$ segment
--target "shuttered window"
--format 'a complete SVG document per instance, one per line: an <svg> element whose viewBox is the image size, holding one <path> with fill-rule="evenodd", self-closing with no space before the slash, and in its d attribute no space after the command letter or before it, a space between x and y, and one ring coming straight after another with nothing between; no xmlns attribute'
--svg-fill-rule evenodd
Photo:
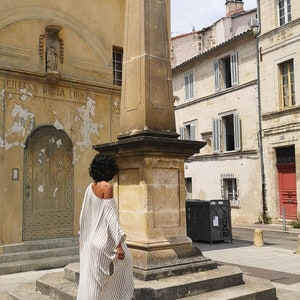
<svg viewBox="0 0 300 300"><path fill-rule="evenodd" d="M233 53L235 54L231 54L230 59L231 77L231 85L234 86L238 85L238 57L237 53Z"/></svg>
<svg viewBox="0 0 300 300"><path fill-rule="evenodd" d="M213 152L216 153L232 151L237 151L241 150L241 141L240 120L238 112L233 114L231 114L221 117L223 118L217 118L213 119L212 138L213 136Z"/></svg>
<svg viewBox="0 0 300 300"><path fill-rule="evenodd" d="M229 56L223 58L219 60L214 60L214 65L215 91L218 91L222 89L229 88L235 86L239 84L238 60L238 53L234 53Z"/></svg>
<svg viewBox="0 0 300 300"><path fill-rule="evenodd" d="M185 96L186 100L189 100L193 98L194 96L194 73L192 72L190 72L184 75L184 82Z"/></svg>
<svg viewBox="0 0 300 300"><path fill-rule="evenodd" d="M220 142L221 132L220 127L221 129L221 122L220 118L215 118L217 119L213 119L213 129L212 133L213 141L213 152L215 153L219 153L221 151L221 147Z"/></svg>
<svg viewBox="0 0 300 300"><path fill-rule="evenodd" d="M196 126L193 124L188 124L183 127L180 128L180 139L187 140L196 140Z"/></svg>

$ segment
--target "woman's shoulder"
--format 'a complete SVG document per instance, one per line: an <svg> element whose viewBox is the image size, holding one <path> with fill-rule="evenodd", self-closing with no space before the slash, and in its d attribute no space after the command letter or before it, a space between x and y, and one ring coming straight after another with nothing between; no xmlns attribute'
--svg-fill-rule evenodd
<svg viewBox="0 0 300 300"><path fill-rule="evenodd" d="M109 199L113 198L113 186L110 182L102 181L100 182L96 182L92 183L91 187L94 193L98 198L105 199Z"/></svg>

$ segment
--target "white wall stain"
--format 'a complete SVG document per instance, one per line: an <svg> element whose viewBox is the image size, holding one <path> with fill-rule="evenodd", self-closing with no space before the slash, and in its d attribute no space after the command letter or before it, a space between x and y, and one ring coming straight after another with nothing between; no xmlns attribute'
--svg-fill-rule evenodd
<svg viewBox="0 0 300 300"><path fill-rule="evenodd" d="M21 87L20 91L21 95L20 98L22 101L26 101L28 96L32 98L33 97L32 93L26 91L28 90L25 88L22 89Z"/></svg>
<svg viewBox="0 0 300 300"><path fill-rule="evenodd" d="M57 190L58 192L58 187L56 187L53 194L53 198L57 197L56 196Z"/></svg>
<svg viewBox="0 0 300 300"><path fill-rule="evenodd" d="M96 101L91 98L92 97L87 97L87 101L86 106L82 106L77 109L77 110L79 114L75 117L75 121L76 123L81 121L81 125L79 129L79 132L81 137L82 138L77 141L76 145L73 149L73 163L75 163L80 157L79 153L77 152L81 152L83 151L85 147L89 147L92 144L91 135L94 134L98 137L98 130L104 126L102 121L102 125L97 123L93 123L91 118L95 116L95 107Z"/></svg>
<svg viewBox="0 0 300 300"><path fill-rule="evenodd" d="M63 144L61 140L62 139L58 139L56 142L57 148L60 148Z"/></svg>
<svg viewBox="0 0 300 300"><path fill-rule="evenodd" d="M41 165L42 164L46 157L46 148L42 148L39 153L38 156L38 161Z"/></svg>
<svg viewBox="0 0 300 300"><path fill-rule="evenodd" d="M11 114L13 119L15 119L15 120L12 126L9 131L9 134L16 133L24 137L26 133L31 131L34 127L34 114L28 111L28 109L24 109L21 105L15 104L15 106L13 109Z"/></svg>
<svg viewBox="0 0 300 300"><path fill-rule="evenodd" d="M62 124L57 120L56 120L53 125L57 130L63 130L64 128Z"/></svg>
<svg viewBox="0 0 300 300"><path fill-rule="evenodd" d="M1 100L3 100L5 95L5 89L2 89L0 92L0 96Z"/></svg>
<svg viewBox="0 0 300 300"><path fill-rule="evenodd" d="M41 185L37 188L38 192L39 192L43 193L44 192L44 188L43 185Z"/></svg>

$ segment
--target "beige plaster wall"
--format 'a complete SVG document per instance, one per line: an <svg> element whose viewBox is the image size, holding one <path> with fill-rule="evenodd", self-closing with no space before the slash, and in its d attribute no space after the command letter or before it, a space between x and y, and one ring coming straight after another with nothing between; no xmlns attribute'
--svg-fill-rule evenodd
<svg viewBox="0 0 300 300"><path fill-rule="evenodd" d="M90 179L87 172L90 161L96 153L92 148L93 145L114 141L119 133L119 121L120 87L113 86L112 53L113 46L123 47L124 1L112 0L102 1L88 0L83 2L65 1L1 1L0 16L0 98L1 102L0 119L0 244L18 243L22 241L23 181L24 146L29 135L35 128L45 125L51 125L66 132L73 144L74 184L74 237L78 230L78 218L85 189ZM63 63L59 63L57 70L62 77L57 83L50 83L46 81L44 44L40 45L40 36L45 34L46 25L60 25L59 39L63 40L64 56ZM19 179L13 182L11 173L13 168L19 169ZM43 55L41 60L41 50Z"/></svg>

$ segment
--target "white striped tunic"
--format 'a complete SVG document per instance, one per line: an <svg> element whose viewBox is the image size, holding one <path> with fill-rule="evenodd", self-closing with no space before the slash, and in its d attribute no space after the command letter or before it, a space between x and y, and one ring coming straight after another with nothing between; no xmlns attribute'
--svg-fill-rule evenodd
<svg viewBox="0 0 300 300"><path fill-rule="evenodd" d="M119 226L117 206L114 198L105 199L101 199L96 196L92 189L92 183L87 188L84 198L80 216L80 277L77 298L77 300L132 300L134 288L132 265L132 257L125 243L126 235ZM125 254L124 260L117 259L116 254L116 249L120 242Z"/></svg>

